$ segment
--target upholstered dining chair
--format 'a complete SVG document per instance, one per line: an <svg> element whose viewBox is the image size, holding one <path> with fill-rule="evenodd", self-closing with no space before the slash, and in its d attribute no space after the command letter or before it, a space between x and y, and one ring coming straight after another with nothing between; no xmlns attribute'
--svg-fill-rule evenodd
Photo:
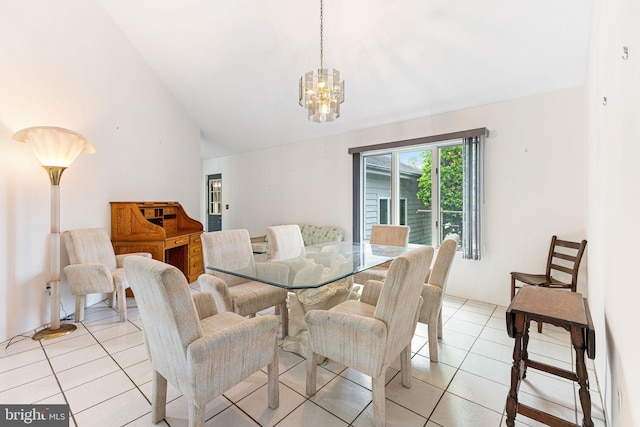
<svg viewBox="0 0 640 427"><path fill-rule="evenodd" d="M304 316L309 329L309 350L307 362L306 394L311 395L316 393L317 358L323 356L361 372L372 377L374 425L378 427L385 425L385 371L400 354L402 383L406 388L411 386L411 342L415 329L422 300L420 294L433 252L433 247L423 246L409 251L393 260L377 301L369 301L367 288L372 281L365 283L360 301L348 300L328 310L311 310Z"/></svg>
<svg viewBox="0 0 640 427"><path fill-rule="evenodd" d="M296 224L283 225L268 227L266 236L269 243L268 259L273 260L283 260L296 258L305 255L304 241L301 232L300 227Z"/></svg>
<svg viewBox="0 0 640 427"><path fill-rule="evenodd" d="M410 226L395 225L373 224L369 242L371 244L392 246L407 247L409 238ZM354 277L355 283L363 284L369 280L374 280L383 281L387 273L390 263L383 264L358 273Z"/></svg>
<svg viewBox="0 0 640 427"><path fill-rule="evenodd" d="M446 237L438 248L435 260L433 266L421 293L424 302L421 309L418 321L427 325L428 332L429 350L430 360L433 362L439 362L437 340L442 339L443 335L442 306L445 293L450 270L458 248L459 242L459 237L456 233Z"/></svg>
<svg viewBox="0 0 640 427"><path fill-rule="evenodd" d="M202 290L208 290L214 293L220 309L224 307L242 316L254 316L257 312L272 307L276 307L276 313L280 315L282 328L282 337L286 336L288 332L288 311L286 305L287 291L282 288L209 269L208 266L215 265L231 270L244 269L250 277L259 268L265 268L275 270L283 266L282 274L288 275L288 270L285 266L271 265L264 265L269 263L256 263L253 254L249 233L244 229L236 229L202 233L201 236L204 265L206 273L198 277L198 281ZM278 270L273 273L278 275Z"/></svg>
<svg viewBox="0 0 640 427"><path fill-rule="evenodd" d="M558 239L556 235L552 236L548 255L545 273L533 273L511 272L511 300L515 296L516 290L521 287L516 284L519 282L529 285L540 286L559 289L566 289L576 293L579 268L587 243L586 239L579 242ZM542 332L542 323L538 323L538 332ZM557 274L564 276L562 280L558 279Z"/></svg>
<svg viewBox="0 0 640 427"><path fill-rule="evenodd" d="M278 364L276 335L278 327L278 318L270 315L249 319L232 312L217 313L212 294L204 292L192 294L183 273L175 267L158 261L139 257L128 257L124 263L138 305L146 347L152 367L152 423L159 423L166 415L167 382L170 383L180 391L188 402L189 426L203 426L205 422L205 410L208 403L265 366L268 372L268 406L274 410L279 404Z"/></svg>
<svg viewBox="0 0 640 427"><path fill-rule="evenodd" d="M124 322L127 318L127 310L125 289L129 287L123 266L123 260L130 255L136 255L151 258L151 253L136 253L116 255L106 230L102 228L89 228L85 229L68 230L63 233L63 238L70 262L63 270L67 277L71 292L76 297L75 314L75 321L80 323L84 318L84 312L86 295L96 293L109 293L109 307L117 300L120 321Z"/></svg>
<svg viewBox="0 0 640 427"><path fill-rule="evenodd" d="M444 239L437 251L436 258L431 269L428 273L422 288L421 295L423 299L423 303L419 315L418 321L427 325L429 348L429 357L432 362L438 362L438 339L442 339L443 335L442 310L442 305L446 289L449 273L459 245L459 236L456 234L451 234ZM383 283L371 281L367 289L366 297L363 292L363 295L366 299L373 302L377 301Z"/></svg>

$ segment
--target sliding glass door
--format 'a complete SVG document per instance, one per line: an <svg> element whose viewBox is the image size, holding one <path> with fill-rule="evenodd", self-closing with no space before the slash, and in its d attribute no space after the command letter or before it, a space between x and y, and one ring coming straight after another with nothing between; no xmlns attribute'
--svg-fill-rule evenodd
<svg viewBox="0 0 640 427"><path fill-rule="evenodd" d="M447 235L453 233L462 234L462 146L460 140L418 147L412 147L411 151L405 149L383 153L363 153L362 202L362 235L365 241L369 239L372 224L392 224L407 225L411 226L410 243L424 244L438 246Z"/></svg>

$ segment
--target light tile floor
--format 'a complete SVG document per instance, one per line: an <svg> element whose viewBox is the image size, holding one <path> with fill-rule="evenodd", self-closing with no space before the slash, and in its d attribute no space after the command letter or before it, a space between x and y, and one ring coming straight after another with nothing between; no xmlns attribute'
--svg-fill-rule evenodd
<svg viewBox="0 0 640 427"><path fill-rule="evenodd" d="M58 339L38 341L18 336L10 346L6 341L0 350L0 402L4 404L47 403L66 403L71 407L71 426L150 426L151 367L146 354L135 301L129 298L128 322L119 324L117 312L102 303L87 308L85 320L74 333ZM397 363L387 371L386 412L388 426L424 426L428 427L505 426L505 403L509 385L513 341L506 333L504 307L447 296L444 305L444 339L439 343L440 363L430 363L425 325L419 323L412 344L412 387L408 389L401 386ZM266 372L258 372L207 405L207 425L223 427L261 426L372 426L371 381L369 377L331 361L318 368L318 392L310 398L305 395L305 360L298 355L280 350L279 354L280 382L280 407L272 411L267 406ZM577 388L572 382L530 370L518 393L521 401L573 422L582 422ZM542 334L532 332L529 347L532 358L572 370L574 361L567 331L546 324ZM158 425L187 426L187 405L180 393L170 386L168 394L167 419ZM588 361L594 423L599 427L605 426L603 410L592 364ZM539 422L517 415L516 426L540 426Z"/></svg>

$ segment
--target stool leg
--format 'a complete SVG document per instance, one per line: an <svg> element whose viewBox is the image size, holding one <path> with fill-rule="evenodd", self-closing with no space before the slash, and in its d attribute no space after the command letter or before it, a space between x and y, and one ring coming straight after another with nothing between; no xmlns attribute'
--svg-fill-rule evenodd
<svg viewBox="0 0 640 427"><path fill-rule="evenodd" d="M583 427L593 427L594 425L591 416L591 402L589 390L588 375L585 362L585 345L583 331L580 327L571 326L571 338L576 354L576 374L578 378L579 387L579 394L582 410L584 415L582 423Z"/></svg>
<svg viewBox="0 0 640 427"><path fill-rule="evenodd" d="M525 322L523 334L522 356L523 364L522 374L521 378L523 379L526 378L527 369L528 353L528 346L530 335L529 337L530 324L530 320L527 319Z"/></svg>
<svg viewBox="0 0 640 427"><path fill-rule="evenodd" d="M522 376L522 356L523 334L525 327L525 317L521 314L516 314L515 319L513 324L514 328L514 337L513 364L511 370L511 384L506 403L506 408L507 418L506 423L508 427L515 427L515 417L517 413L518 400L517 395Z"/></svg>

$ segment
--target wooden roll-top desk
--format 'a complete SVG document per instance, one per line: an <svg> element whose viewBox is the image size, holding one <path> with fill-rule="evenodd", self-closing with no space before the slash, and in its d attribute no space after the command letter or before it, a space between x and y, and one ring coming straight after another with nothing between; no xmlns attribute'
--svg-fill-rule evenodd
<svg viewBox="0 0 640 427"><path fill-rule="evenodd" d="M178 202L110 202L112 223L111 236L114 249L116 254L136 252L150 252L153 258L176 266L183 272L190 283L197 280L198 276L203 273L203 262L200 235L203 231L203 224L189 217Z"/></svg>

